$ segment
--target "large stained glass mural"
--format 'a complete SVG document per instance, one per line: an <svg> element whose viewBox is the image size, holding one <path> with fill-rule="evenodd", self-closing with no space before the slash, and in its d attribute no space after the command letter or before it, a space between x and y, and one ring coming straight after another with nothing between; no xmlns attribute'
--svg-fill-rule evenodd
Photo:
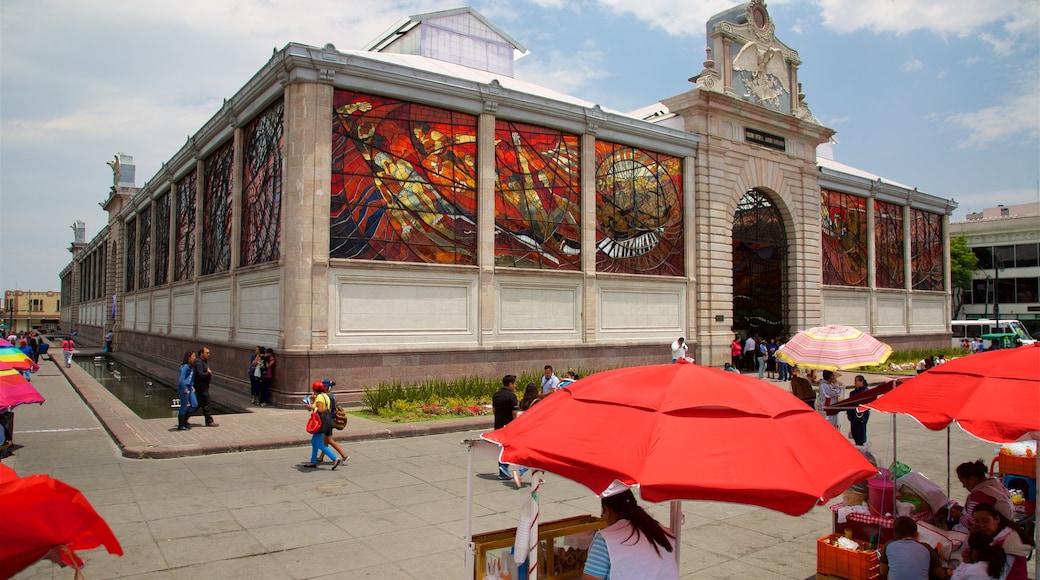
<svg viewBox="0 0 1040 580"><path fill-rule="evenodd" d="M332 161L330 220L330 257L428 263L476 265L476 116L435 107L336 89L333 96Z"/></svg>
<svg viewBox="0 0 1040 580"><path fill-rule="evenodd" d="M581 185L579 136L559 131L520 123L497 121L495 132L496 182L495 197L495 265L500 266L566 270L580 270L580 193Z"/></svg>
<svg viewBox="0 0 1040 580"><path fill-rule="evenodd" d="M152 216L152 208L149 206L142 211L138 217L139 226L138 239L138 289L144 289L150 287L151 264Z"/></svg>
<svg viewBox="0 0 1040 580"><path fill-rule="evenodd" d="M866 198L849 194L825 190L821 190L822 203L821 207L822 281L824 285L868 287L867 231Z"/></svg>
<svg viewBox="0 0 1040 580"><path fill-rule="evenodd" d="M944 289L944 270L942 260L943 252L942 219L941 215L911 208L911 256L912 290L918 290L935 291Z"/></svg>
<svg viewBox="0 0 1040 580"><path fill-rule="evenodd" d="M154 226L155 238L155 265L154 278L156 286L161 286L168 283L170 216L170 194L166 193L157 199L154 205L155 209L155 222Z"/></svg>
<svg viewBox="0 0 1040 580"><path fill-rule="evenodd" d="M201 237L202 250L201 265L201 274L205 275L228 271L230 267L231 245L231 215L233 163L233 139L226 143L208 157L204 163L203 211Z"/></svg>
<svg viewBox="0 0 1040 580"><path fill-rule="evenodd" d="M197 190L197 180L196 171L193 170L177 183L176 214L175 269L174 281L187 280L193 278L195 267L195 243Z"/></svg>
<svg viewBox="0 0 1040 580"><path fill-rule="evenodd" d="M875 228L875 283L877 288L905 289L904 257L903 206L887 202L875 200L874 224Z"/></svg>
<svg viewBox="0 0 1040 580"><path fill-rule="evenodd" d="M787 251L786 232L779 209L762 191L748 190L739 201L734 217L733 232L733 329L738 332L749 333L768 340L786 333L786 283Z"/></svg>
<svg viewBox="0 0 1040 580"><path fill-rule="evenodd" d="M595 145L596 169L596 270L602 272L679 276L684 276L684 248L682 166L681 158L604 141L597 141Z"/></svg>
<svg viewBox="0 0 1040 580"><path fill-rule="evenodd" d="M244 180L242 206L241 265L247 266L278 260L280 252L282 180L283 123L284 101L279 99L246 127L244 150Z"/></svg>
<svg viewBox="0 0 1040 580"><path fill-rule="evenodd" d="M125 238L126 240L125 291L133 291L135 286L135 273L137 242L136 244L137 234L137 228L136 217L126 222L126 233Z"/></svg>

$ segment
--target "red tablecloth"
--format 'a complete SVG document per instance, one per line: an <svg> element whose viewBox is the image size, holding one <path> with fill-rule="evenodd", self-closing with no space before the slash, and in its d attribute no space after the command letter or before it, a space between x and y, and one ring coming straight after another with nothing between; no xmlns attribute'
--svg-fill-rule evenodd
<svg viewBox="0 0 1040 580"><path fill-rule="evenodd" d="M877 525L887 528L891 528L895 518L876 515L871 513L855 512L850 512L846 514L846 520L862 523ZM910 516L916 521L922 521L930 519L932 515L928 510L915 513ZM836 522L838 512L841 508L845 507L845 503L837 503L830 506Z"/></svg>

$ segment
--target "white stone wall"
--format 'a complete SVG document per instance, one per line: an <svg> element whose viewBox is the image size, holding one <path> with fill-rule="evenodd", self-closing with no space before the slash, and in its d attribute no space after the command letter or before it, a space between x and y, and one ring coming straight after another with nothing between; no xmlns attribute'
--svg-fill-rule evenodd
<svg viewBox="0 0 1040 580"><path fill-rule="evenodd" d="M135 296L135 314L133 327L136 331L148 333L151 319L151 293L144 293Z"/></svg>
<svg viewBox="0 0 1040 580"><path fill-rule="evenodd" d="M152 332L159 334L169 334L170 330L170 318L171 308L170 293L167 289L153 294L152 303Z"/></svg>
<svg viewBox="0 0 1040 580"><path fill-rule="evenodd" d="M887 334L905 334L908 326L907 319L907 294L903 291L879 291L877 298L877 321L874 332L879 336Z"/></svg>
<svg viewBox="0 0 1040 580"><path fill-rule="evenodd" d="M596 334L597 342L603 342L651 339L672 341L679 336L685 335L685 321L687 317L687 290L685 278L673 281L663 280L601 280L598 285L598 299L600 316L597 321Z"/></svg>
<svg viewBox="0 0 1040 580"><path fill-rule="evenodd" d="M823 293L823 325L839 324L858 328L865 331L870 332L870 292L866 290L842 289L827 288Z"/></svg>
<svg viewBox="0 0 1040 580"><path fill-rule="evenodd" d="M136 306L137 296L124 296L123 313L124 313L123 322L123 328L129 330L135 330L137 309Z"/></svg>
<svg viewBox="0 0 1040 580"><path fill-rule="evenodd" d="M225 341L230 339L232 323L231 279L225 278L199 285L199 308L197 338Z"/></svg>
<svg viewBox="0 0 1040 580"><path fill-rule="evenodd" d="M281 326L281 291L282 287L278 271L268 272L239 277L235 337L236 341L252 344L277 345Z"/></svg>
<svg viewBox="0 0 1040 580"><path fill-rule="evenodd" d="M172 295L172 302L171 325L170 334L187 337L194 337L195 329L195 299L194 286L182 286L174 289Z"/></svg>

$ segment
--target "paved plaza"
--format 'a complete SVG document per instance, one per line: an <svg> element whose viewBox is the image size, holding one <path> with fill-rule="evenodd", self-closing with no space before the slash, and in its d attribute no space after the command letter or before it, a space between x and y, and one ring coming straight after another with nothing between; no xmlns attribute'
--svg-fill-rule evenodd
<svg viewBox="0 0 1040 580"><path fill-rule="evenodd" d="M99 549L83 553L86 578L202 579L209 578L285 579L289 578L470 579L464 567L468 481L473 488L472 529L476 534L515 526L521 502L530 489L494 479L496 452L489 444L474 448L475 473L468 473L467 440L490 428L490 417L391 426L352 417L346 431L337 433L351 459L339 470L302 468L310 456L305 411L268 408L219 417L220 427L175 431L176 419L139 420L79 368L64 369L47 360L32 381L48 402L16 409L15 454L2 461L23 476L44 472L81 490L112 528L126 553L120 558ZM680 570L683 578L772 580L813 578L816 570L816 539L831 532L831 510L821 506L798 518L744 505L685 501ZM929 432L906 417L897 418L898 458L945 488L947 479L947 432ZM539 492L542 521L600 512L597 498L583 486L549 474ZM995 449L955 428L950 431L952 465L980 458L989 463ZM868 431L878 458L890 463L892 416L873 413ZM15 578L72 578L72 571L41 561ZM668 505L645 504L660 521L668 522ZM961 501L965 493L954 476L952 495Z"/></svg>

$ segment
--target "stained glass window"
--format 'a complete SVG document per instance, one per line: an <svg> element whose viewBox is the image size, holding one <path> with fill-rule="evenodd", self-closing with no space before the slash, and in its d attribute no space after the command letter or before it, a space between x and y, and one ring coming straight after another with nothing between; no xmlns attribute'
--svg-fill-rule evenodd
<svg viewBox="0 0 1040 580"><path fill-rule="evenodd" d="M868 287L866 198L845 193L821 190L822 203L821 208L822 280L825 285Z"/></svg>
<svg viewBox="0 0 1040 580"><path fill-rule="evenodd" d="M739 201L734 216L732 236L734 328L762 337L781 336L787 329L787 300L786 291L787 249L786 232L780 211L768 196L758 190L746 191Z"/></svg>
<svg viewBox="0 0 1040 580"><path fill-rule="evenodd" d="M413 262L472 265L476 263L476 116L435 107L337 90L333 95L332 178L330 213L330 257Z"/></svg>
<svg viewBox="0 0 1040 580"><path fill-rule="evenodd" d="M230 267L232 180L233 170L233 140L229 141L209 156L204 163L203 217L201 235L202 252L201 263L201 274L205 275L228 271Z"/></svg>
<svg viewBox="0 0 1040 580"><path fill-rule="evenodd" d="M188 280L194 276L195 264L196 205L197 201L196 188L197 180L196 171L193 170L177 183L177 211L175 257L175 272L174 281Z"/></svg>
<svg viewBox="0 0 1040 580"><path fill-rule="evenodd" d="M682 169L682 158L599 140L596 145L596 271L674 276L684 276L684 239Z"/></svg>
<svg viewBox="0 0 1040 580"><path fill-rule="evenodd" d="M170 215L170 194L166 193L157 199L154 205L155 209L155 222L154 226L155 238L155 269L154 278L156 286L161 286L168 283Z"/></svg>
<svg viewBox="0 0 1040 580"><path fill-rule="evenodd" d="M244 164L244 179L242 212L241 265L246 266L274 261L280 257L280 223L282 191L282 162L284 101L280 99L250 123L245 131Z"/></svg>
<svg viewBox="0 0 1040 580"><path fill-rule="evenodd" d="M876 288L904 289L905 285L904 255L905 245L903 230L903 206L887 202L875 200L875 213L874 217L875 233L875 268Z"/></svg>
<svg viewBox="0 0 1040 580"><path fill-rule="evenodd" d="M495 135L496 177L495 222L495 265L502 266L566 270L580 270L580 192L581 186L579 137L559 131L520 123L497 121Z"/></svg>
<svg viewBox="0 0 1040 580"><path fill-rule="evenodd" d="M941 215L911 208L911 255L912 289L917 290L944 290L944 285L942 219Z"/></svg>
<svg viewBox="0 0 1040 580"><path fill-rule="evenodd" d="M137 239L137 227L136 218L133 218L126 223L126 256L125 291L133 291L136 279L135 274Z"/></svg>
<svg viewBox="0 0 1040 580"><path fill-rule="evenodd" d="M152 236L151 207L146 207L138 216L139 227L138 238L138 289L144 289L150 287L151 261L151 240Z"/></svg>

